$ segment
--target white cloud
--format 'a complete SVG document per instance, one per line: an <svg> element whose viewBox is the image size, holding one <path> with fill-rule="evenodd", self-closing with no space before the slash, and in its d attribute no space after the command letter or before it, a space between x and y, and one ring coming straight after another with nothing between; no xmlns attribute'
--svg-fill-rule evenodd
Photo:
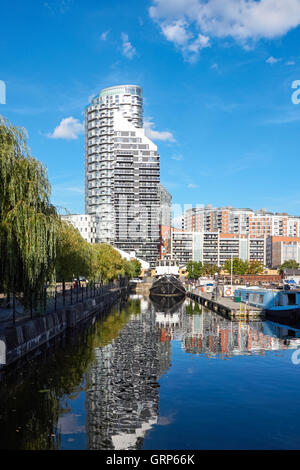
<svg viewBox="0 0 300 470"><path fill-rule="evenodd" d="M158 131L154 129L155 125L152 121L152 118L149 118L144 121L144 125L145 133L148 138L152 140L159 140L164 141L175 142L175 139L172 133L168 131Z"/></svg>
<svg viewBox="0 0 300 470"><path fill-rule="evenodd" d="M173 155L171 158L176 161L181 161L183 160L183 156L181 155Z"/></svg>
<svg viewBox="0 0 300 470"><path fill-rule="evenodd" d="M122 54L129 59L132 59L136 54L136 50L130 42L129 39L128 35L125 33L121 33L122 45Z"/></svg>
<svg viewBox="0 0 300 470"><path fill-rule="evenodd" d="M283 59L279 58L275 58L272 56L270 56L266 61L266 63L273 64L277 63Z"/></svg>
<svg viewBox="0 0 300 470"><path fill-rule="evenodd" d="M104 32L100 35L100 39L104 41L108 40L107 39L108 33L109 35L109 30L108 30Z"/></svg>
<svg viewBox="0 0 300 470"><path fill-rule="evenodd" d="M244 47L249 48L249 42L264 38L271 39L285 35L289 31L300 25L300 0L228 0L224 1L218 0L152 0L152 5L149 10L150 17L160 25L162 32L166 38L182 50L183 54L187 54L189 50L197 53L202 48L208 46L211 37L223 38L230 37L237 41Z"/></svg>
<svg viewBox="0 0 300 470"><path fill-rule="evenodd" d="M84 124L82 123L77 119L72 117L68 117L61 120L60 124L54 129L53 133L46 135L50 138L57 139L61 139L72 140L77 139L79 134L83 133L84 129Z"/></svg>
<svg viewBox="0 0 300 470"><path fill-rule="evenodd" d="M198 37L192 42L188 45L187 46L187 50L191 52L196 53L201 49L210 46L209 42L210 38L207 36L200 34L198 34Z"/></svg>
<svg viewBox="0 0 300 470"><path fill-rule="evenodd" d="M190 183L189 185L188 183L188 188L194 189L199 187L198 186L197 184L196 184Z"/></svg>
<svg viewBox="0 0 300 470"><path fill-rule="evenodd" d="M168 40L173 42L178 45L182 45L181 46L185 45L192 36L192 34L186 31L186 27L188 27L188 23L182 20L178 20L170 24L162 24L161 28L164 35Z"/></svg>
<svg viewBox="0 0 300 470"><path fill-rule="evenodd" d="M295 65L295 61L291 60L292 61L288 61L287 60L286 65Z"/></svg>
<svg viewBox="0 0 300 470"><path fill-rule="evenodd" d="M184 56L188 61L193 62L197 59L200 50L206 47L210 47L209 41L209 37L201 34L198 34L196 38L187 29L189 25L186 21L180 19L169 24L167 23L161 25L162 32L166 38L168 40L174 43L182 52Z"/></svg>

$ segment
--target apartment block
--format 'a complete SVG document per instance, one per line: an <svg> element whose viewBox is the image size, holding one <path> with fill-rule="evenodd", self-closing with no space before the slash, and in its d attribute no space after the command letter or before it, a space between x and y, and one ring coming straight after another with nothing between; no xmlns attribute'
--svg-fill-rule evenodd
<svg viewBox="0 0 300 470"><path fill-rule="evenodd" d="M300 217L292 216L286 213L277 213L267 212L264 208L256 211L249 209L241 209L230 207L213 208L210 204L204 207L198 207L186 210L184 214L184 227L186 231L213 232L247 235L251 237L274 236L300 237Z"/></svg>
<svg viewBox="0 0 300 470"><path fill-rule="evenodd" d="M266 237L260 237L252 238L248 235L224 234L217 232L179 232L172 232L172 254L178 261L181 265L185 265L190 261L200 261L204 263L215 264L222 267L227 259L235 258L239 258L243 260L257 260L266 265Z"/></svg>
<svg viewBox="0 0 300 470"><path fill-rule="evenodd" d="M126 252L135 251L138 257L154 265L159 255L159 222L160 200L159 188L160 176L160 159L156 146L145 134L143 127L143 108L142 89L135 85L121 85L103 89L92 99L91 104L87 106L85 114L85 205L87 214L99 216L100 226L99 230L100 241L109 243Z"/></svg>
<svg viewBox="0 0 300 470"><path fill-rule="evenodd" d="M267 238L266 243L266 259L267 267L272 268L277 268L286 261L290 260L294 260L300 264L300 237L285 237L273 236Z"/></svg>
<svg viewBox="0 0 300 470"><path fill-rule="evenodd" d="M68 215L61 215L61 219L71 224L79 231L81 235L87 242L92 243L99 243L99 221L97 216L86 214L70 214Z"/></svg>

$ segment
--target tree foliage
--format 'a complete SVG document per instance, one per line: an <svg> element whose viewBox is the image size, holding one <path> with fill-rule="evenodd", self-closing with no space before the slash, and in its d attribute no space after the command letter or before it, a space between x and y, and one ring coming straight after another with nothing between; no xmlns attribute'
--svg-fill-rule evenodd
<svg viewBox="0 0 300 470"><path fill-rule="evenodd" d="M253 275L262 273L264 269L264 266L260 261L256 260L250 260L250 261L237 258L233 258L232 263L232 273L236 275ZM223 269L229 273L230 275L231 271L231 259L227 259L224 264Z"/></svg>
<svg viewBox="0 0 300 470"><path fill-rule="evenodd" d="M232 274L241 275L245 275L247 270L248 265L247 261L238 258L234 258L231 260L230 258L225 261L223 268L226 271L230 274L232 271Z"/></svg>
<svg viewBox="0 0 300 470"><path fill-rule="evenodd" d="M215 274L220 272L220 268L215 264L208 263L204 263L203 268L203 275L206 276L212 276Z"/></svg>
<svg viewBox="0 0 300 470"><path fill-rule="evenodd" d="M130 278L135 278L141 275L141 264L137 259L133 259L129 261L125 260L124 263L125 271L126 275Z"/></svg>
<svg viewBox="0 0 300 470"><path fill-rule="evenodd" d="M286 261L281 265L280 265L278 269L279 273L283 273L283 270L286 269L299 269L299 263L294 260L291 259Z"/></svg>
<svg viewBox="0 0 300 470"><path fill-rule="evenodd" d="M108 282L126 274L130 277L140 276L141 266L138 260L127 261L122 258L118 251L108 244L91 244L84 240L77 229L70 224L61 220L55 208L50 202L51 189L46 170L42 164L30 155L26 142L26 134L24 130L15 127L0 115L0 288L3 292L16 294L21 293L25 308L43 306L43 300L44 288L48 282L54 283L56 279L62 281L70 281L76 278L84 277L94 281Z"/></svg>
<svg viewBox="0 0 300 470"><path fill-rule="evenodd" d="M55 208L50 204L50 186L45 167L30 155L26 142L26 132L11 125L7 120L0 116L0 269L0 286L5 292L17 293L22 292L25 306L36 305L38 297L42 295L44 285L49 281L53 280L55 272L56 230L58 218Z"/></svg>
<svg viewBox="0 0 300 470"><path fill-rule="evenodd" d="M92 245L85 241L78 230L74 228L71 224L64 221L61 221L58 227L57 236L57 247L56 270L57 281L70 281L76 278L83 277L88 278L91 272L92 256Z"/></svg>
<svg viewBox="0 0 300 470"><path fill-rule="evenodd" d="M188 274L188 278L193 279L197 279L202 276L203 272L203 267L202 262L193 261L189 261L191 262L188 262L186 267Z"/></svg>
<svg viewBox="0 0 300 470"><path fill-rule="evenodd" d="M110 244L103 243L91 245L92 249L92 253L90 271L90 278L92 281L99 282L99 281L103 282L110 281L119 277L125 275L125 262L122 258L118 251L114 249Z"/></svg>
<svg viewBox="0 0 300 470"><path fill-rule="evenodd" d="M141 266L138 260L127 261L122 258L118 251L108 244L91 244L84 240L79 231L69 223L61 221L58 231L57 240L57 257L56 262L57 276L57 280L62 281L69 281L82 277L87 278L92 282L107 282L117 278L126 274L129 277L135 277L140 274Z"/></svg>
<svg viewBox="0 0 300 470"><path fill-rule="evenodd" d="M246 274L254 274L254 275L263 273L264 271L264 266L260 261L256 260L250 260L249 262L248 260L248 265Z"/></svg>

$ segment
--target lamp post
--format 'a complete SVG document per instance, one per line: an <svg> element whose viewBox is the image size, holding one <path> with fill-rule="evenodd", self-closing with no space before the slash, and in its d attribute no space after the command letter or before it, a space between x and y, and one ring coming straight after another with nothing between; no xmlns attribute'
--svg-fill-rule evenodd
<svg viewBox="0 0 300 470"><path fill-rule="evenodd" d="M216 297L216 301L218 298L218 273L216 272L214 276L215 280L215 287Z"/></svg>
<svg viewBox="0 0 300 470"><path fill-rule="evenodd" d="M232 292L233 282L233 278L232 280L233 274L233 255L231 252L231 290Z"/></svg>

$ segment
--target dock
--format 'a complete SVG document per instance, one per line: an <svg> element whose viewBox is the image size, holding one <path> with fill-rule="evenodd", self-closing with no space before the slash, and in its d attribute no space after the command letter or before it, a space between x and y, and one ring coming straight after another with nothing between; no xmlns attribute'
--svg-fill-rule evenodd
<svg viewBox="0 0 300 470"><path fill-rule="evenodd" d="M212 294L203 292L199 293L191 292L187 292L187 296L201 305L226 317L233 320L260 320L265 319L265 314L263 309L249 305L245 303L236 302L228 297L222 297L220 296L216 299L212 298Z"/></svg>

